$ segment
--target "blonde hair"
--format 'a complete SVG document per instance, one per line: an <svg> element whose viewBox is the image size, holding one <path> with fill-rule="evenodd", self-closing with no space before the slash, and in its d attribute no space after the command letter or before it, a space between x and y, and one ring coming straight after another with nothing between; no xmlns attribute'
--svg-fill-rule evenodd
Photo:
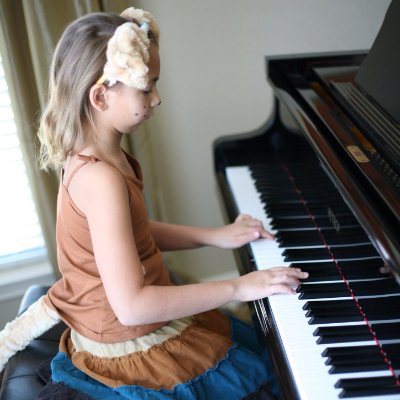
<svg viewBox="0 0 400 400"><path fill-rule="evenodd" d="M92 13L84 16L71 23L65 30L56 47L50 70L48 98L48 103L44 110L39 124L38 135L40 143L39 163L41 169L46 170L52 169L57 170L62 167L68 155L74 148L82 145L85 137L84 127L85 123L93 124L89 99L89 91L103 73L103 69L106 63L106 55L107 45L117 28L128 21L136 23L136 20L109 13ZM158 44L158 30L155 32L149 31L148 36L151 41Z"/></svg>

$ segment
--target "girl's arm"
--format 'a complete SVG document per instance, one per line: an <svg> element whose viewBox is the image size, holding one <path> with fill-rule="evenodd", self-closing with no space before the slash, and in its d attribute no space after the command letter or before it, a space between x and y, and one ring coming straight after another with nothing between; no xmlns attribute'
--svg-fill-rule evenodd
<svg viewBox="0 0 400 400"><path fill-rule="evenodd" d="M213 246L228 249L237 248L251 241L261 238L273 239L273 235L264 229L262 223L258 220L251 217L252 216L242 214L237 217L234 223L218 228L205 228L170 224L154 221L150 221L151 231L157 245L161 251L165 251L191 249L203 246Z"/></svg>
<svg viewBox="0 0 400 400"><path fill-rule="evenodd" d="M135 244L131 223L127 189L124 181L119 172L103 163L96 163L85 166L72 180L69 191L75 203L86 214L89 224L96 261L109 302L121 323L125 325L134 325L165 321L191 315L218 307L234 300L248 301L268 296L274 293L293 293L292 287L299 285L299 280L308 276L295 268L277 268L266 271L253 272L244 276L228 280L180 286L157 286L144 284L144 273Z"/></svg>

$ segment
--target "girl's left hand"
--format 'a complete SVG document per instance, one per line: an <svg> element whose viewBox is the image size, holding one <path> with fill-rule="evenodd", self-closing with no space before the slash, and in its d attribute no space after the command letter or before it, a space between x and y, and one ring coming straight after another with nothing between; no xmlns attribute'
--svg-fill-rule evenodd
<svg viewBox="0 0 400 400"><path fill-rule="evenodd" d="M233 223L214 230L214 245L221 248L228 249L232 249L237 248L257 239L262 238L273 240L274 236L264 228L261 221L245 214L240 214Z"/></svg>

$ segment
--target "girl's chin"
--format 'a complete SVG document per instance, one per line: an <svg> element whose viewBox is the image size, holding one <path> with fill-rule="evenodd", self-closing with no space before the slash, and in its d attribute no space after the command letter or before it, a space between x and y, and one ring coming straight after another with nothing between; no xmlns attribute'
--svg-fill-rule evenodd
<svg viewBox="0 0 400 400"><path fill-rule="evenodd" d="M130 134L134 132L136 130L145 122L147 121L144 119L142 120L134 125L133 125L129 128L126 130L124 130L123 134Z"/></svg>

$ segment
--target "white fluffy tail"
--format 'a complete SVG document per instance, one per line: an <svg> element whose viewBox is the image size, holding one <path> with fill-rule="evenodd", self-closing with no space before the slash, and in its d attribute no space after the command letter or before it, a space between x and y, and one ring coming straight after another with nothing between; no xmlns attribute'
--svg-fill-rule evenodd
<svg viewBox="0 0 400 400"><path fill-rule="evenodd" d="M52 309L48 307L44 301L44 295L35 302L22 314L7 324L0 333L0 372L3 370L10 357L19 351L24 349L34 339L38 337L60 321L58 314Z"/></svg>

